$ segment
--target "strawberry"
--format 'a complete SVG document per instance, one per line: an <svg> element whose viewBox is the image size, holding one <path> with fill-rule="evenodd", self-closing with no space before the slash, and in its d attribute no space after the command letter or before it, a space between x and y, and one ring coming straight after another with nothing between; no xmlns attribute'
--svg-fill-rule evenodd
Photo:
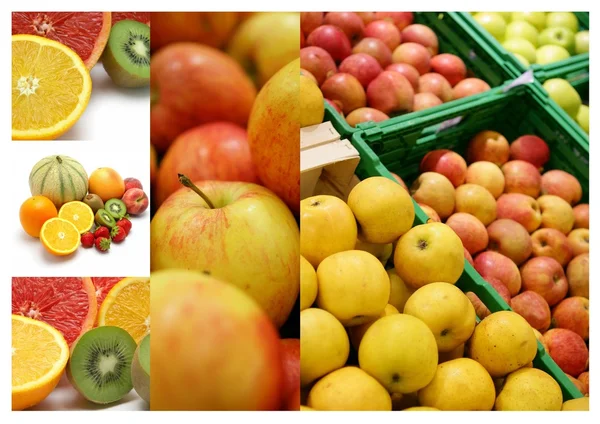
<svg viewBox="0 0 600 424"><path fill-rule="evenodd" d="M111 231L111 238L113 242L119 242L123 241L126 237L127 235L126 231L123 227L116 225L118 226L113 227Z"/></svg>
<svg viewBox="0 0 600 424"><path fill-rule="evenodd" d="M81 235L81 245L86 248L90 248L94 246L94 242L95 238L94 236L95 235L90 232L85 232L85 233Z"/></svg>
<svg viewBox="0 0 600 424"><path fill-rule="evenodd" d="M110 233L108 228L103 226L99 226L94 233L94 236L96 239L101 238L110 238Z"/></svg>
<svg viewBox="0 0 600 424"><path fill-rule="evenodd" d="M95 239L95 245L96 249L102 252L105 252L109 250L111 242L110 238L100 237L99 237Z"/></svg>
<svg viewBox="0 0 600 424"><path fill-rule="evenodd" d="M117 221L116 225L123 228L125 231L126 235L128 235L132 227L132 224L130 220L126 218L123 218L118 221Z"/></svg>

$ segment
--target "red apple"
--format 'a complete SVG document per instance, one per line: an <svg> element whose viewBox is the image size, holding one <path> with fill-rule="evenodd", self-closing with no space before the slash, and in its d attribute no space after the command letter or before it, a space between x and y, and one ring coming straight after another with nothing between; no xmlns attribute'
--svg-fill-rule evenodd
<svg viewBox="0 0 600 424"><path fill-rule="evenodd" d="M580 296L589 298L589 253L585 253L574 257L568 265L566 274L569 284L569 296Z"/></svg>
<svg viewBox="0 0 600 424"><path fill-rule="evenodd" d="M396 113L408 112L412 110L414 97L414 91L409 81L402 75L396 72L390 71L383 71L370 83L367 89L367 101L369 106L379 110L388 115Z"/></svg>
<svg viewBox="0 0 600 424"><path fill-rule="evenodd" d="M513 311L524 317L529 324L535 329L541 332L545 331L550 327L551 321L551 312L548 304L542 296L533 291L524 291L511 299L510 305Z"/></svg>
<svg viewBox="0 0 600 424"><path fill-rule="evenodd" d="M511 296L509 292L507 287L499 280L494 278L487 278L486 281L502 298L509 306L511 301ZM473 305L476 311L477 316L481 319L483 319L492 313L490 311L481 301L478 296L471 292L465 293Z"/></svg>
<svg viewBox="0 0 600 424"><path fill-rule="evenodd" d="M438 73L445 77L453 88L459 82L466 78L467 71L466 66L460 57L452 54L445 53L436 55L431 58L431 68L433 72Z"/></svg>
<svg viewBox="0 0 600 424"><path fill-rule="evenodd" d="M333 101L339 102L339 103L344 114L347 115L354 110L366 106L366 98L365 91L357 78L350 74L346 73L338 73L327 79L322 85L321 89L323 96Z"/></svg>
<svg viewBox="0 0 600 424"><path fill-rule="evenodd" d="M321 25L310 33L306 41L309 46L315 46L320 47L327 51L336 62L342 61L344 59L352 53L352 48L349 40L345 33L341 29L336 26L330 25Z"/></svg>
<svg viewBox="0 0 600 424"><path fill-rule="evenodd" d="M421 24L412 24L403 29L401 33L403 43L411 42L420 44L427 48L431 56L434 56L438 54L438 39L434 31L430 28Z"/></svg>
<svg viewBox="0 0 600 424"><path fill-rule="evenodd" d="M467 160L469 164L478 161L488 161L500 166L507 162L509 158L509 144L506 138L500 133L493 131L481 131L474 136L470 141L467 150Z"/></svg>
<svg viewBox="0 0 600 424"><path fill-rule="evenodd" d="M474 260L475 268L483 278L487 280L493 278L502 282L508 289L512 297L519 293L522 284L521 279L521 275L517 266L511 259L497 252L490 251L486 251L479 254Z"/></svg>
<svg viewBox="0 0 600 424"><path fill-rule="evenodd" d="M396 26L400 32L406 27L412 24L413 20L413 12L375 12L375 19L379 19L388 20L396 25Z"/></svg>
<svg viewBox="0 0 600 424"><path fill-rule="evenodd" d="M531 163L520 160L511 160L503 165L502 168L505 178L505 193L521 193L532 197L537 198L540 192L541 180L541 176L538 169L533 165Z"/></svg>
<svg viewBox="0 0 600 424"><path fill-rule="evenodd" d="M364 34L367 37L371 37L381 39L390 49L392 51L399 45L401 41L401 37L400 32L394 24L395 23L385 20L378 20L370 23L365 27Z"/></svg>
<svg viewBox="0 0 600 424"><path fill-rule="evenodd" d="M365 28L362 20L356 13L350 12L329 12L325 15L324 24L336 26L344 32L352 44L361 39Z"/></svg>
<svg viewBox="0 0 600 424"><path fill-rule="evenodd" d="M583 228L572 230L568 235L567 239L573 253L576 256L580 254L587 253L589 252L589 241L590 237L589 233L589 229Z"/></svg>
<svg viewBox="0 0 600 424"><path fill-rule="evenodd" d="M437 96L433 94L428 92L420 93L415 94L414 98L413 107L413 111L423 110L443 104L443 103Z"/></svg>
<svg viewBox="0 0 600 424"><path fill-rule="evenodd" d="M364 53L357 53L349 56L340 63L339 70L342 73L347 73L353 75L361 84L365 89L374 78L382 72L382 68L377 60L373 57Z"/></svg>
<svg viewBox="0 0 600 424"><path fill-rule="evenodd" d="M474 266L474 262L472 257L471 255L466 248L463 247L464 251L464 256L467 261L472 266ZM439 220L438 222L440 222Z"/></svg>
<svg viewBox="0 0 600 424"><path fill-rule="evenodd" d="M374 16L376 12L355 12L362 20L365 26L367 25L371 22L378 19Z"/></svg>
<svg viewBox="0 0 600 424"><path fill-rule="evenodd" d="M334 108L340 115L344 116L344 114L338 102L333 101L329 99L324 99L325 103L326 102Z"/></svg>
<svg viewBox="0 0 600 424"><path fill-rule="evenodd" d="M491 89L488 83L480 79L476 78L466 78L456 84L453 88L453 94L454 99L460 99L487 91Z"/></svg>
<svg viewBox="0 0 600 424"><path fill-rule="evenodd" d="M541 213L540 208L536 200L530 196L518 193L508 193L500 196L497 201L497 218L500 219L504 218L513 220L519 223L525 227L530 234L537 229L541 223Z"/></svg>
<svg viewBox="0 0 600 424"><path fill-rule="evenodd" d="M125 204L127 208L127 213L131 215L140 215L148 208L149 202L147 195L145 194L143 190L137 188L133 188L126 191L123 195L121 199Z"/></svg>
<svg viewBox="0 0 600 424"><path fill-rule="evenodd" d="M384 69L387 71L393 71L398 72L407 78L413 87L416 94L418 92L419 84L419 79L420 75L416 68L411 65L404 63L392 63Z"/></svg>
<svg viewBox="0 0 600 424"><path fill-rule="evenodd" d="M575 223L573 228L589 228L589 204L579 204L573 208L573 212L575 216Z"/></svg>
<svg viewBox="0 0 600 424"><path fill-rule="evenodd" d="M174 139L186 130L205 123L217 121L228 121L243 126L247 123L256 95L255 85L237 62L225 53L207 46L191 43L175 43L159 50L152 56L151 69L151 88L153 100L151 108L151 141L160 154L164 152Z"/></svg>
<svg viewBox="0 0 600 424"><path fill-rule="evenodd" d="M335 74L337 70L334 60L327 51L319 47L312 47L305 47L300 50L300 59L301 67L311 73L316 79L319 86L328 78Z"/></svg>
<svg viewBox="0 0 600 424"><path fill-rule="evenodd" d="M356 127L357 124L368 121L379 122L389 119L387 115L379 110L367 107L366 107L356 109L346 116L346 120L348 124L352 127Z"/></svg>
<svg viewBox="0 0 600 424"><path fill-rule="evenodd" d="M532 238L533 254L536 257L540 257L544 256L553 258L564 267L570 262L573 257L573 253L568 241L567 236L558 230L550 228L541 228L534 232L531 237Z"/></svg>
<svg viewBox="0 0 600 424"><path fill-rule="evenodd" d="M544 173L541 178L541 195L549 194L559 196L572 205L576 204L581 200L582 194L582 188L578 180L573 175L561 170L551 170Z"/></svg>
<svg viewBox="0 0 600 424"><path fill-rule="evenodd" d="M578 379L573 377L573 376L566 374L565 374L568 378L583 395L585 396L586 392L586 386L583 382Z"/></svg>
<svg viewBox="0 0 600 424"><path fill-rule="evenodd" d="M300 22L300 26L301 30L306 37L313 31L318 27L323 24L324 12L301 12Z"/></svg>
<svg viewBox="0 0 600 424"><path fill-rule="evenodd" d="M529 162L537 168L542 168L547 163L550 158L550 150L546 142L540 137L533 135L523 135L511 143L510 148L510 158L513 160L521 160Z"/></svg>
<svg viewBox="0 0 600 424"><path fill-rule="evenodd" d="M586 371L586 372L581 373L577 378L578 380L582 382L585 387L584 393L583 391L582 394L587 395L589 395L589 372Z"/></svg>
<svg viewBox="0 0 600 424"><path fill-rule="evenodd" d="M394 173L391 173L391 174L398 183L407 191L409 191L407 186L401 177Z"/></svg>
<svg viewBox="0 0 600 424"><path fill-rule="evenodd" d="M456 188L465 182L467 167L465 160L459 154L447 149L439 149L431 151L424 156L420 164L419 169L420 173L427 172L437 172L447 177L453 184Z"/></svg>
<svg viewBox="0 0 600 424"><path fill-rule="evenodd" d="M521 268L522 285L524 290L532 290L539 294L547 301L550 306L554 306L565 297L569 288L568 282L561 265L555 259L548 257L535 257L526 262Z"/></svg>
<svg viewBox="0 0 600 424"><path fill-rule="evenodd" d="M301 391L300 386L298 386L289 398L285 405L284 409L288 411L298 411L300 410L301 402Z"/></svg>
<svg viewBox="0 0 600 424"><path fill-rule="evenodd" d="M559 328L548 330L544 335L544 339L549 347L548 351L550 355L562 371L570 375L579 375L587 369L589 362L589 351L583 339L577 334L571 330Z"/></svg>
<svg viewBox="0 0 600 424"><path fill-rule="evenodd" d="M124 181L125 187L125 191L126 191L132 188L136 188L143 189L142 183L137 179L135 178L125 178Z"/></svg>
<svg viewBox="0 0 600 424"><path fill-rule="evenodd" d="M552 321L553 327L568 329L576 333L585 340L589 340L589 301L586 297L577 296L564 299L552 310Z"/></svg>
<svg viewBox="0 0 600 424"><path fill-rule="evenodd" d="M452 100L453 93L450 84L442 75L435 73L426 73L421 75L419 79L419 93L429 92L435 95L445 103Z"/></svg>
<svg viewBox="0 0 600 424"><path fill-rule="evenodd" d="M286 404L291 400L293 396L298 395L297 391L300 387L300 339L280 339L281 349L281 358L283 366L283 381L282 398Z"/></svg>
<svg viewBox="0 0 600 424"><path fill-rule="evenodd" d="M420 44L409 42L400 45L393 51L392 60L395 63L406 63L411 65L416 68L418 72L422 75L430 71L430 53L425 47Z"/></svg>
<svg viewBox="0 0 600 424"><path fill-rule="evenodd" d="M377 38L369 37L365 37L354 46L351 53L364 53L374 57L378 61L382 68L386 67L392 63L392 52L383 41Z"/></svg>
<svg viewBox="0 0 600 424"><path fill-rule="evenodd" d="M485 249L488 244L488 233L484 225L477 218L470 214L461 212L452 214L447 220L445 224L452 228L462 241L463 245L471 255L473 255Z"/></svg>
<svg viewBox="0 0 600 424"><path fill-rule="evenodd" d="M234 124L223 122L217 122L200 126L189 130L180 135L170 147L160 164L157 177L157 183L154 202L157 207L171 194L181 188L177 174L184 174L194 181L210 180L258 182L247 139L247 133L245 129Z"/></svg>
<svg viewBox="0 0 600 424"><path fill-rule="evenodd" d="M304 34L301 30L300 33L300 48L304 48L306 43L306 39Z"/></svg>
<svg viewBox="0 0 600 424"><path fill-rule="evenodd" d="M530 257L532 253L532 240L527 230L519 223L510 219L498 219L488 226L487 230L489 238L489 244L488 249L492 251L496 251L508 257L518 265L520 265Z"/></svg>

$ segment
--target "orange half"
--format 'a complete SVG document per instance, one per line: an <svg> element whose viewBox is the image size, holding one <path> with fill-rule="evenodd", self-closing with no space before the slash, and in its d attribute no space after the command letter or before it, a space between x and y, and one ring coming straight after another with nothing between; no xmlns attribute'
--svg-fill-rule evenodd
<svg viewBox="0 0 600 424"><path fill-rule="evenodd" d="M83 202L77 201L72 201L64 204L60 209L58 213L58 217L66 220L74 224L80 234L82 234L90 230L94 223L94 214L91 208Z"/></svg>
<svg viewBox="0 0 600 424"><path fill-rule="evenodd" d="M45 222L40 233L40 239L45 248L52 254L59 256L64 256L72 253L80 246L80 236L79 231L73 223L61 218L52 218Z"/></svg>

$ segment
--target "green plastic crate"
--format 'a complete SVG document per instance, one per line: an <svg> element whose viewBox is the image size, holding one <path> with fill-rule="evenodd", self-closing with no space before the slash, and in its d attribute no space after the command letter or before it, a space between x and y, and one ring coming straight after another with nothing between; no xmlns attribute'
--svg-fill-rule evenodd
<svg viewBox="0 0 600 424"><path fill-rule="evenodd" d="M546 140L551 149L551 158L545 169L562 169L575 175L582 185L584 203L589 199L589 146L571 126L564 122L563 115L549 107L536 84L519 86L505 93L501 93L501 88L495 89L486 97L470 104L445 110L411 122L375 127L353 134L351 141L362 157L356 174L362 179L372 176L384 176L393 180L390 172L397 173L408 185L419 175L419 162L428 151L447 147L464 155L469 140L477 133L483 130L495 130L501 132L510 142L522 134L535 134ZM464 292L473 291L491 311L510 310L507 304L487 282L465 260L465 270L457 284ZM554 377L562 389L564 401L583 396L538 342L538 352L533 365ZM429 217L415 204L416 215L415 225L425 223ZM457 117L462 117L461 122L440 132L440 124Z"/></svg>
<svg viewBox="0 0 600 424"><path fill-rule="evenodd" d="M440 53L451 53L460 57L464 61L470 75L484 80L492 87L496 87L513 78L517 71L497 54L488 44L480 40L478 31L464 25L459 12L414 12L414 22L426 25L432 29L438 37ZM353 128L348 125L343 117L326 103L324 121L331 121L336 130L344 137L361 130L361 123L357 128ZM422 111L396 116L387 121L398 122L412 119L419 116ZM475 96L467 98L450 102L437 106L434 110L441 110L460 102L470 102Z"/></svg>

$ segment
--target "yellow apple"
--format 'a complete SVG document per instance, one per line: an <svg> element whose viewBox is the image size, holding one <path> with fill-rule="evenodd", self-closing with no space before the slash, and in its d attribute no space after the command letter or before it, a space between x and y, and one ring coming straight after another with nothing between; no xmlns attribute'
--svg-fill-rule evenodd
<svg viewBox="0 0 600 424"><path fill-rule="evenodd" d="M357 225L353 213L346 203L337 197L326 195L320 195L307 198L300 202L300 225L301 229L300 244L300 252L315 268L327 257L335 253L354 249L357 237Z"/></svg>
<svg viewBox="0 0 600 424"><path fill-rule="evenodd" d="M364 371L357 367L350 366L336 370L319 380L312 388L308 396L307 402L308 406L320 411L391 411L392 403L390 395L379 382Z"/></svg>
<svg viewBox="0 0 600 424"><path fill-rule="evenodd" d="M314 303L317 296L318 286L316 272L311 264L302 256L300 258L300 311L311 307Z"/></svg>
<svg viewBox="0 0 600 424"><path fill-rule="evenodd" d="M300 336L301 345L300 372L301 386L304 387L321 377L344 366L349 354L349 339L343 326L335 317L328 312L317 308L304 309L300 314Z"/></svg>
<svg viewBox="0 0 600 424"><path fill-rule="evenodd" d="M485 187L475 184L465 184L456 188L456 211L459 212L468 213L478 218L486 227L496 219L497 211L496 201L494 197Z"/></svg>
<svg viewBox="0 0 600 424"><path fill-rule="evenodd" d="M550 375L541 370L534 368L522 368L511 373L507 376L501 389L497 397L495 405L495 410L500 411L560 411L562 407L563 401L562 393L559 385Z"/></svg>
<svg viewBox="0 0 600 424"><path fill-rule="evenodd" d="M542 215L542 219L541 228L553 228L567 234L570 232L574 225L575 221L575 215L571 206L565 200L558 196L554 195L542 195L537 199Z"/></svg>
<svg viewBox="0 0 600 424"><path fill-rule="evenodd" d="M334 254L324 259L317 269L318 288L317 305L335 316L346 327L355 326L376 319L383 311L389 299L390 291L390 284L388 276L384 268L377 258L367 252L355 250L351 250Z"/></svg>
<svg viewBox="0 0 600 424"><path fill-rule="evenodd" d="M466 177L466 183L479 185L485 188L497 199L504 193L505 179L502 169L494 163L487 161L479 161L468 165Z"/></svg>
<svg viewBox="0 0 600 424"><path fill-rule="evenodd" d="M371 177L363 180L352 189L348 197L348 205L360 225L361 239L371 243L391 243L410 229L414 221L415 214L412 199L406 190L396 182L384 177Z"/></svg>
<svg viewBox="0 0 600 424"><path fill-rule="evenodd" d="M401 237L398 242L394 254L394 261L395 269L400 278L410 287L416 289L433 282L444 282L455 284L463 272L464 266L464 250L461 240L449 226L441 223L429 223L414 227Z"/></svg>
<svg viewBox="0 0 600 424"><path fill-rule="evenodd" d="M304 405L301 405L300 407L300 411L315 411L315 409L309 407Z"/></svg>
<svg viewBox="0 0 600 424"><path fill-rule="evenodd" d="M393 305L387 304L382 313L376 319L372 321L366 322L360 325L348 328L348 331L351 343L355 350L358 350L363 337L366 332L376 320L381 318L387 316L401 313Z"/></svg>
<svg viewBox="0 0 600 424"><path fill-rule="evenodd" d="M411 287L406 285L398 275L394 268L387 270L388 276L390 280L390 297L387 303L393 306L399 311L403 311L406 302L410 297L415 290Z"/></svg>
<svg viewBox="0 0 600 424"><path fill-rule="evenodd" d="M425 172L418 177L413 183L410 189L411 194L416 202L425 204L435 210L435 211L443 221L453 213L455 206L455 190L453 185L448 178L441 174L433 172Z"/></svg>
<svg viewBox="0 0 600 424"><path fill-rule="evenodd" d="M467 358L459 358L438 365L436 373L432 381L424 388L419 391L419 405L432 407L448 411L491 411L495 401L495 388L493 380L484 367L474 360Z"/></svg>
<svg viewBox="0 0 600 424"><path fill-rule="evenodd" d="M435 336L439 352L450 352L468 340L472 335L476 322L475 310L469 298L459 289L451 284L440 282L426 285L415 291L405 304L404 313L418 318L426 324Z"/></svg>
<svg viewBox="0 0 600 424"><path fill-rule="evenodd" d="M318 86L306 76L300 74L300 127L302 128L319 124L323 121L324 113L324 101L322 93Z"/></svg>
<svg viewBox="0 0 600 424"><path fill-rule="evenodd" d="M439 352L439 356L438 363L440 364L454 359L463 358L465 353L465 344L461 344L454 349L448 352Z"/></svg>
<svg viewBox="0 0 600 424"><path fill-rule="evenodd" d="M439 409L431 407L419 406L417 407L412 407L402 410L405 411L440 411Z"/></svg>
<svg viewBox="0 0 600 424"><path fill-rule="evenodd" d="M355 246L355 250L361 250L370 253L379 259L383 266L385 267L388 261L392 254L393 250L393 243L381 244L371 243L363 241L359 236Z"/></svg>
<svg viewBox="0 0 600 424"><path fill-rule="evenodd" d="M562 406L562 411L589 411L589 399L588 395L583 397L569 400L564 402Z"/></svg>
<svg viewBox="0 0 600 424"><path fill-rule="evenodd" d="M374 323L364 335L359 348L358 357L360 368L364 370L379 381L390 393L400 393L405 394L417 391L429 384L435 375L438 359L438 353L435 338L430 330L423 322L416 318L405 314L396 314L381 318Z"/></svg>

